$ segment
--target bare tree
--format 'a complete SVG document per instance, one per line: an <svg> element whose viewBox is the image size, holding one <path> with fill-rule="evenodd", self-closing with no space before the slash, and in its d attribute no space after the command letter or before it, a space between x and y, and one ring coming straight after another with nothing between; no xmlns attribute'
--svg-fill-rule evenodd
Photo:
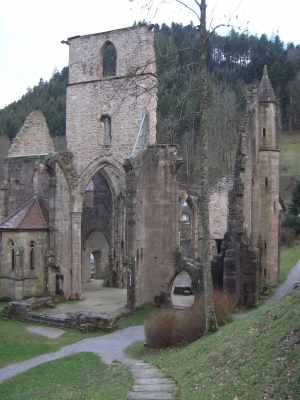
<svg viewBox="0 0 300 400"><path fill-rule="evenodd" d="M200 79L199 90L201 98L200 119L200 123L201 131L200 140L201 156L200 160L201 170L201 184L202 188L201 199L201 208L202 230L203 234L202 245L203 268L204 282L205 311L206 319L206 333L218 330L218 326L215 314L214 305L210 260L210 240L209 217L209 196L208 173L208 104L207 51L207 45L208 35L206 29L206 0L201 0L201 4L196 0L194 0L195 4L199 7L200 17L200 60L199 64L200 74Z"/></svg>
<svg viewBox="0 0 300 400"><path fill-rule="evenodd" d="M204 289L205 303L206 325L206 333L216 331L218 327L215 315L210 260L210 241L209 218L209 194L208 171L208 83L207 60L207 46L209 35L206 29L206 0L173 0L192 12L199 23L196 28L200 28L200 47L191 49L183 45L182 51L190 51L197 52L198 56L198 62L192 59L189 66L190 70L197 70L200 74L200 78L197 82L193 77L186 82L186 91L178 96L178 100L176 105L178 120L183 120L189 114L187 105L189 101L199 104L201 98L201 106L195 114L195 107L191 107L193 115L200 117L200 137L198 142L200 143L200 162L197 163L200 168L201 204L202 240L202 256L204 276ZM172 65L167 69L166 74L169 74L171 68L173 74L182 72L180 67L176 70ZM154 5L153 0L150 0L145 7L149 8ZM166 60L175 55L171 52Z"/></svg>

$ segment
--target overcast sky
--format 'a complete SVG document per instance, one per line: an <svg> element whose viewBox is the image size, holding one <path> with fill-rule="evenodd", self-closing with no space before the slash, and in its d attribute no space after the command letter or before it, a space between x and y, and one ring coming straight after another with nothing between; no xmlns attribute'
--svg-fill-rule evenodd
<svg viewBox="0 0 300 400"><path fill-rule="evenodd" d="M175 7L174 0L171 6L163 4L155 14L154 7L149 13L140 6L151 0L96 0L19 0L0 0L0 109L6 105L22 97L28 86L32 87L38 84L40 78L49 80L55 67L59 70L68 65L68 46L61 44L61 40L65 40L69 37L106 31L131 26L134 21L144 20L160 24L164 22L169 25L173 22L181 22L185 25L192 20L196 24L195 18L179 5ZM293 41L295 45L300 43L299 26L300 0L287 0L283 1L276 0L207 0L208 22L212 21L213 26L222 23L227 23L230 16L232 24L239 26L244 30L248 28L249 32L260 35L265 32L269 37L273 34L278 34L285 43ZM189 4L193 4L193 0L186 0ZM166 3L172 2L165 0Z"/></svg>

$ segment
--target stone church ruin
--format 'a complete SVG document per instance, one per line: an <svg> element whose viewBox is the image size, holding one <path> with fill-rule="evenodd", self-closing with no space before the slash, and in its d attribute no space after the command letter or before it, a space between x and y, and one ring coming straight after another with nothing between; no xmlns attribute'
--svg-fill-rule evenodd
<svg viewBox="0 0 300 400"><path fill-rule="evenodd" d="M69 83L67 87L67 104L66 127L67 152L56 152L44 117L38 110L30 113L14 141L5 160L5 178L0 189L0 296L20 300L31 297L52 296L57 301L82 298L82 283L91 280L90 255L94 257L94 277L103 279L107 285L114 287L127 287L127 307L132 308L148 303L171 304L172 283L181 271L186 271L191 278L193 292L198 294L203 288L201 257L201 195L196 188L190 188L177 182L177 172L182 163L175 145L156 145L156 76L153 32L150 26L140 25L134 27L96 34L72 37L65 42L69 47ZM211 191L210 216L212 267L213 283L229 291L236 300L255 305L261 287L277 284L279 269L278 233L279 229L279 154L276 127L277 102L265 68L260 86L252 88L248 94L247 114L240 135L240 144L236 159L234 177L221 180ZM188 223L185 227L187 234L180 234L182 206L187 207Z"/></svg>

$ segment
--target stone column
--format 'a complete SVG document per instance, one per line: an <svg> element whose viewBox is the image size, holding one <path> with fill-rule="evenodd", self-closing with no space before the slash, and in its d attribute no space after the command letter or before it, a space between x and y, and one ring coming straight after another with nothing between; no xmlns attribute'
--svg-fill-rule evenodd
<svg viewBox="0 0 300 400"><path fill-rule="evenodd" d="M81 294L81 212L71 212L71 258L72 262L71 269L71 292L70 299L79 299L82 297Z"/></svg>

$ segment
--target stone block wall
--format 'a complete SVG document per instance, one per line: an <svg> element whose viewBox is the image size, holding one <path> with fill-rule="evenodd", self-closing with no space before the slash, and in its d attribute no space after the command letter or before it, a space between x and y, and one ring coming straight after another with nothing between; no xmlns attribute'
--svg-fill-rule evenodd
<svg viewBox="0 0 300 400"><path fill-rule="evenodd" d="M0 296L4 295L21 301L25 297L38 296L42 296L44 292L45 275L44 271L45 263L45 257L48 247L48 231L34 231L30 232L14 231L2 231L2 235L0 263ZM34 269L30 269L30 243L34 241ZM14 249L14 268L12 268L12 249ZM15 244L12 246L12 242Z"/></svg>
<svg viewBox="0 0 300 400"><path fill-rule="evenodd" d="M175 146L164 145L151 148L143 152L134 158L129 160L126 166L127 190L126 196L127 216L127 253L133 262L131 281L135 294L134 307L148 302L153 303L159 298L166 300L169 287L168 277L175 274L173 254L179 244L179 230L180 202L178 185L176 181L177 150Z"/></svg>
<svg viewBox="0 0 300 400"><path fill-rule="evenodd" d="M80 175L87 166L100 155L113 157L122 164L125 159L130 156L142 119L143 110L147 107L147 144L155 144L156 136L156 90L155 61L153 41L153 32L145 25L97 34L71 38L67 41L70 47L70 62L69 85L67 89L67 102L66 131L68 149L73 153L78 174ZM108 43L112 43L115 47L117 52L117 61L116 76L102 77L102 60L103 50ZM109 116L111 125L110 142L105 137L105 130L103 124L104 116Z"/></svg>
<svg viewBox="0 0 300 400"><path fill-rule="evenodd" d="M232 190L232 180L229 178L224 178L219 182L212 188L210 192L209 213L210 235L210 247L212 255L218 253L218 249L217 240L223 240L225 233L227 229L228 215L229 210L228 207L228 194L229 190Z"/></svg>
<svg viewBox="0 0 300 400"><path fill-rule="evenodd" d="M4 165L7 184L2 186L1 193L2 200L1 213L1 220L10 215L35 196L43 198L46 204L48 204L49 198L49 192L48 175L45 166L45 155L36 155L34 156L20 156L8 157L4 159Z"/></svg>
<svg viewBox="0 0 300 400"><path fill-rule="evenodd" d="M21 156L28 155L45 154L55 151L55 147L52 139L49 133L49 131L44 115L39 111L34 111L28 115L20 131L15 138L11 147L8 153L8 157Z"/></svg>
<svg viewBox="0 0 300 400"><path fill-rule="evenodd" d="M265 66L263 77L259 88L254 87L249 89L247 100L247 114L240 132L240 142L239 151L236 157L234 174L233 189L229 197L229 215L228 228L221 249L221 254L213 258L212 263L213 280L219 283L234 296L235 301L242 301L249 304L257 304L259 291L268 285L273 286L277 284L280 269L279 260L279 158L277 120L277 103ZM223 275L223 279L219 278Z"/></svg>

